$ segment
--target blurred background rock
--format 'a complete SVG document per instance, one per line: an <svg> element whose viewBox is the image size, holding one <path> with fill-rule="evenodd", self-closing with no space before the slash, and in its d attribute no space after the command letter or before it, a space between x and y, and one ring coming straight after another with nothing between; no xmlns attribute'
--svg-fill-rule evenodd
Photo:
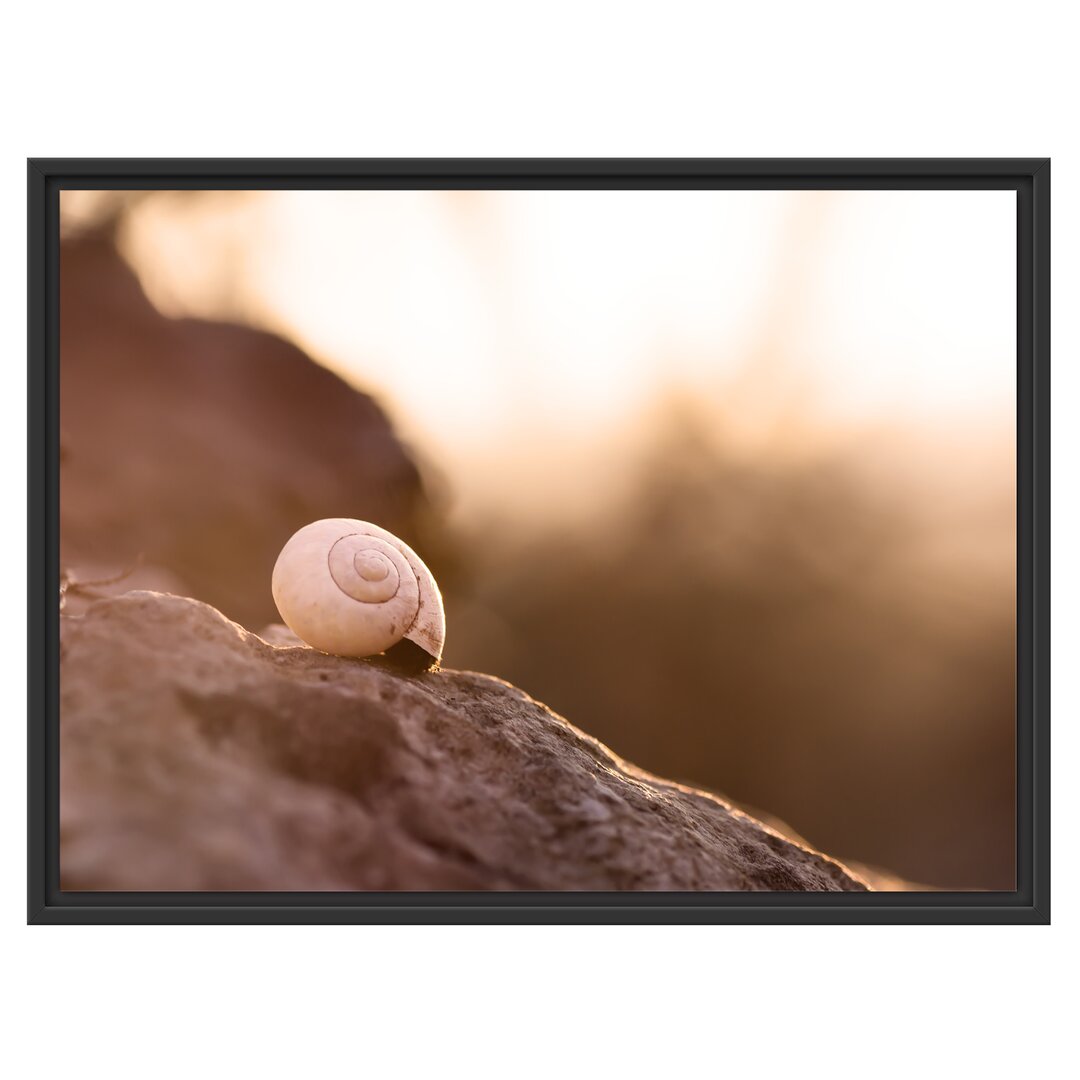
<svg viewBox="0 0 1080 1080"><path fill-rule="evenodd" d="M371 518L413 543L434 568L447 599L447 665L492 673L519 685L630 760L660 775L712 789L784 821L820 849L938 887L1008 889L1014 887L1014 712L1013 208L1004 202L959 202L971 193L501 193L497 192L64 193L61 314L62 562L85 578L133 565L255 629L276 618L267 584L277 551L295 528L323 515Z"/></svg>
<svg viewBox="0 0 1080 1080"><path fill-rule="evenodd" d="M165 318L155 310L112 241L117 216L107 215L90 229L64 239L61 262L61 562L85 582L122 574L124 587L160 587L162 568L174 575L166 584L209 602L235 620L256 628L278 617L266 585L283 539L309 521L342 513L378 521L412 543L421 544L423 515L429 506L415 462L396 437L385 414L370 397L353 389L281 337L232 322Z"/></svg>

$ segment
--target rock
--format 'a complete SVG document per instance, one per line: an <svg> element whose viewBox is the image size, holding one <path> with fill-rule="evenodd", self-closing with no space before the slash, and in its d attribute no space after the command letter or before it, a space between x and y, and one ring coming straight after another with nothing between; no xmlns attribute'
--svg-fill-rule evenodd
<svg viewBox="0 0 1080 1080"><path fill-rule="evenodd" d="M280 548L297 528L322 517L346 516L376 521L415 545L427 503L418 469L377 404L279 337L239 325L164 317L154 308L107 236L95 233L63 242L60 257L61 566L82 578L111 577L140 566L172 575L178 587L251 626L278 618L266 585Z"/></svg>
<svg viewBox="0 0 1080 1080"><path fill-rule="evenodd" d="M66 567L61 571L60 592L60 609L66 615L82 615L89 605L104 597L117 596L135 590L150 590L158 592L177 592L182 590L183 582L175 575L160 567L137 564L117 572L111 567L101 564L89 564L84 561L80 563L78 569Z"/></svg>
<svg viewBox="0 0 1080 1080"><path fill-rule="evenodd" d="M197 600L136 590L89 604L83 615L61 615L61 884L66 890L865 890L868 886L840 864L767 828L714 796L658 779L630 765L520 690L491 676L455 671L405 676L379 660L357 661L327 656L304 646L270 644Z"/></svg>

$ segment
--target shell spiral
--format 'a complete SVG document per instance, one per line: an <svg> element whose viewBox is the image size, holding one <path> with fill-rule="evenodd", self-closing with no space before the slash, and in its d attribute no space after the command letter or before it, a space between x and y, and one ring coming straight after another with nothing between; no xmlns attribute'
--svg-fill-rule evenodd
<svg viewBox="0 0 1080 1080"><path fill-rule="evenodd" d="M273 597L283 621L301 639L318 650L342 656L367 657L410 643L421 650L425 662L416 666L438 666L446 630L441 596L432 574L411 548L391 533L368 522L343 518L320 520L302 528L287 541L276 562L272 579ZM396 651L402 658L412 651L405 648Z"/></svg>

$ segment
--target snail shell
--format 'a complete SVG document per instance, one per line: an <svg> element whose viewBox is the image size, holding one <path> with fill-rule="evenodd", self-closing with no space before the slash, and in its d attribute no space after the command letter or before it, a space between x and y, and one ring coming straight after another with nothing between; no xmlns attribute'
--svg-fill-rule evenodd
<svg viewBox="0 0 1080 1080"><path fill-rule="evenodd" d="M272 574L272 594L283 621L298 637L320 651L342 656L365 657L383 653L409 667L438 668L445 637L445 619L441 595L432 574L407 544L378 526L360 520L337 518L319 520L302 528L290 538L279 555Z"/></svg>

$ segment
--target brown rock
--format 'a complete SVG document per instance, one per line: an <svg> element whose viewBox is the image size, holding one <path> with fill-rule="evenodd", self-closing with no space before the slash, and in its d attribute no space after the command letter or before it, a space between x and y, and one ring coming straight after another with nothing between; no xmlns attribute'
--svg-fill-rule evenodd
<svg viewBox="0 0 1080 1080"><path fill-rule="evenodd" d="M112 576L140 566L165 570L187 591L251 626L277 618L266 584L281 546L297 528L321 517L344 516L376 521L413 544L425 501L418 470L377 405L283 339L241 325L165 318L154 308L107 236L93 233L61 244L61 565L83 577Z"/></svg>
<svg viewBox="0 0 1080 1080"><path fill-rule="evenodd" d="M406 677L377 660L352 662L298 646L275 647L193 599L142 591L93 602L82 615L61 617L61 880L66 890L864 890L867 886L840 864L771 830L711 795L660 780L631 766L515 687L485 675L451 671Z"/></svg>

